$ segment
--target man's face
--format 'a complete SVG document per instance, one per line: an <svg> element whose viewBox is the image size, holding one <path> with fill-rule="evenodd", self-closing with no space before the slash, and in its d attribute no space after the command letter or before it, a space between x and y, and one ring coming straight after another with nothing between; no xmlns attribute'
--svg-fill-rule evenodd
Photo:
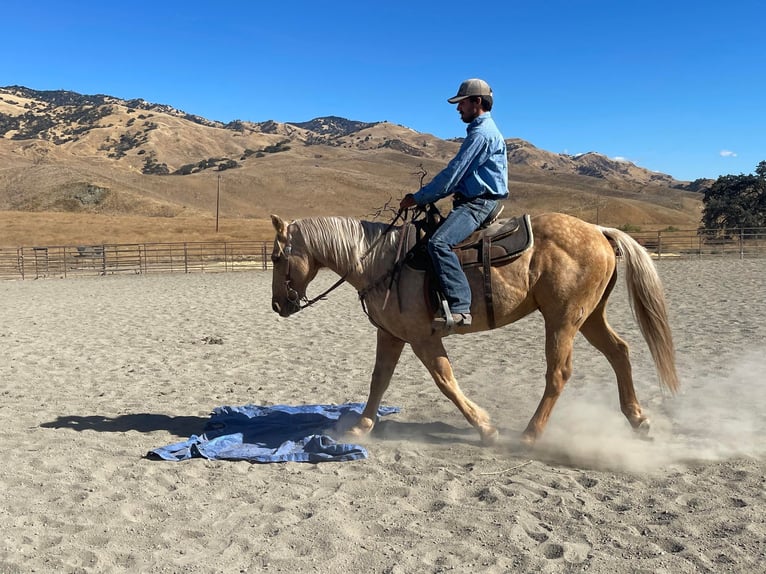
<svg viewBox="0 0 766 574"><path fill-rule="evenodd" d="M469 97L458 102L457 109L460 114L462 121L469 124L481 114L481 102L480 98L475 98Z"/></svg>

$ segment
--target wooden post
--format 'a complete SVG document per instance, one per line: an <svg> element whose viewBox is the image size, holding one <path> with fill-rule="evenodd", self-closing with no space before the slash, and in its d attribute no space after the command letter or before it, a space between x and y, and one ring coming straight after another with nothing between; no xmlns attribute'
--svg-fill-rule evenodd
<svg viewBox="0 0 766 574"><path fill-rule="evenodd" d="M24 254L24 252L23 247L17 249L17 256L21 273L21 277L23 281L25 278Z"/></svg>
<svg viewBox="0 0 766 574"><path fill-rule="evenodd" d="M220 173L217 177L217 186L216 209L216 224L215 228L216 234L219 230L219 216L220 194L220 184L221 178Z"/></svg>

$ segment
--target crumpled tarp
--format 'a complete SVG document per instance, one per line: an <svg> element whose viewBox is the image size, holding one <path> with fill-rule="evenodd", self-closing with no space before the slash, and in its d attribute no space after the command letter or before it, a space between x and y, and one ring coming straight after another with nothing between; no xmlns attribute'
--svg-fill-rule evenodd
<svg viewBox="0 0 766 574"><path fill-rule="evenodd" d="M187 460L193 458L204 458L214 460L243 460L260 463L279 462L303 462L346 461L368 458L367 450L360 445L336 442L329 434L342 434L343 430L354 424L364 408L363 403L347 403L342 405L260 406L253 405L237 406L224 406L215 408L201 436L193 435L187 440L152 450L146 456L172 461ZM379 407L378 417L400 412L399 407Z"/></svg>

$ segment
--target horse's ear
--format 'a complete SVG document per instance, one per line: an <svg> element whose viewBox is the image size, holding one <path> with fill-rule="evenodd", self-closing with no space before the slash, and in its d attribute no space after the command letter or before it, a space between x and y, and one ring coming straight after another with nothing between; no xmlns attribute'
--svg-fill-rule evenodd
<svg viewBox="0 0 766 574"><path fill-rule="evenodd" d="M287 226L285 222L279 216L271 214L272 223L278 235L282 236L286 235L286 230Z"/></svg>

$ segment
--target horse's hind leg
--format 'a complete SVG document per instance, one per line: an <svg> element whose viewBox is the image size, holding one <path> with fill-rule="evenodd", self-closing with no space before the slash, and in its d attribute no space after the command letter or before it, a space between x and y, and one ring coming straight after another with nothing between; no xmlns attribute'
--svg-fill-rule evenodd
<svg viewBox="0 0 766 574"><path fill-rule="evenodd" d="M456 380L448 357L441 340L437 337L432 337L425 342L411 345L414 352L429 371L440 391L453 402L468 421L479 433L483 444L487 445L492 444L497 440L498 432L495 426L491 423L490 418L486 411L467 398L460 388Z"/></svg>
<svg viewBox="0 0 766 574"><path fill-rule="evenodd" d="M615 372L618 385L621 410L634 429L648 430L649 426L648 419L643 413L636 396L634 387L628 346L610 327L605 316L605 304L601 303L581 326L581 331L588 341L606 357Z"/></svg>
<svg viewBox="0 0 766 574"><path fill-rule="evenodd" d="M388 387L399 359L405 343L399 339L394 337L380 328L377 333L376 360L371 380L368 399L364 409L358 421L346 434L353 437L359 437L368 434L372 429L375 423L378 410L384 394Z"/></svg>
<svg viewBox="0 0 766 574"><path fill-rule="evenodd" d="M545 350L547 367L546 374L546 384L543 396L535 412L522 436L522 442L532 445L542 434L557 400L570 377L572 372L572 364L573 342L577 329L573 324L562 324L558 320L556 325L551 325L551 320L546 316L546 337Z"/></svg>

